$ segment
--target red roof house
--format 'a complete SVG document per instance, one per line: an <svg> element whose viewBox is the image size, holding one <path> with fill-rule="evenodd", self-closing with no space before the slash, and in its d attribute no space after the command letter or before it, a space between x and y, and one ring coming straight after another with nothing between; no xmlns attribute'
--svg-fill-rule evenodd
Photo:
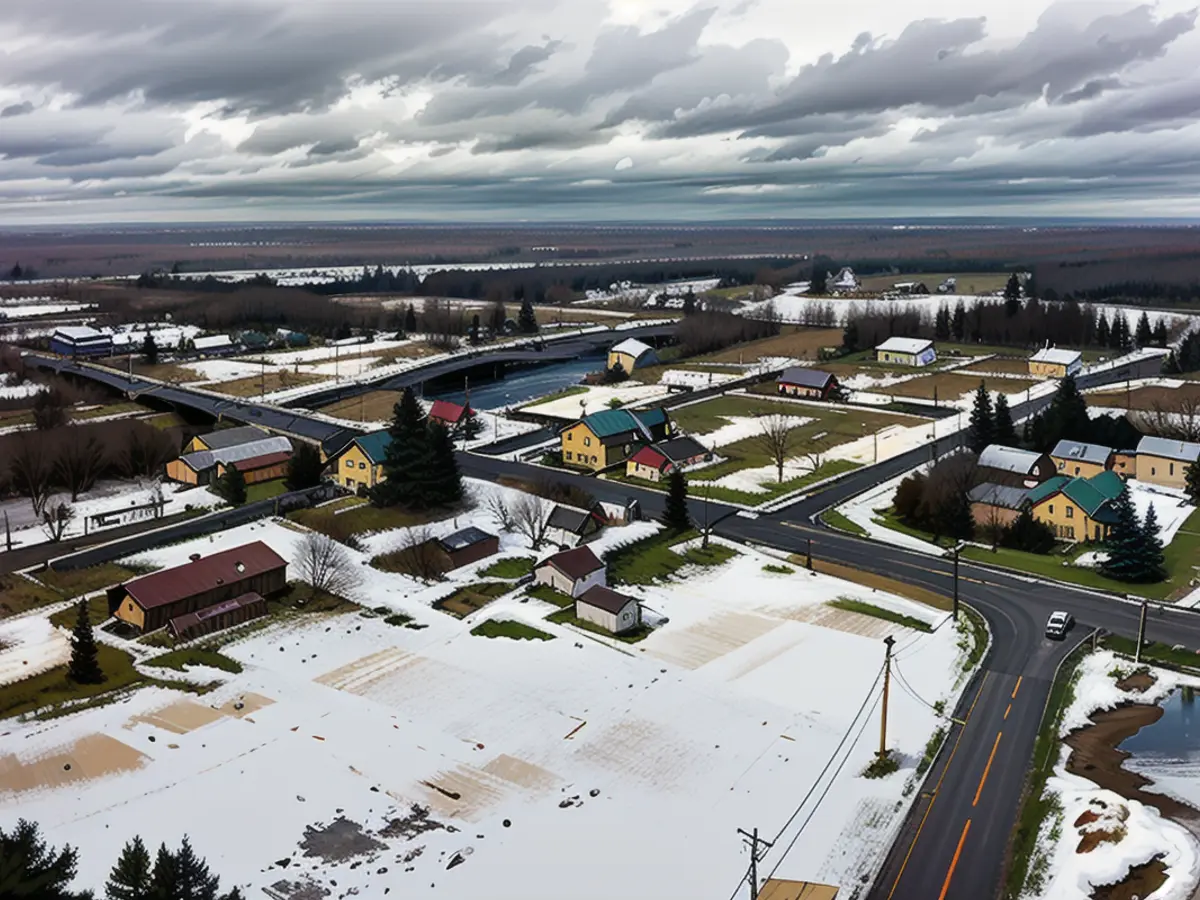
<svg viewBox="0 0 1200 900"><path fill-rule="evenodd" d="M453 426L457 425L474 414L470 407L457 404L453 402L444 400L435 400L429 415L430 419L441 423L447 426Z"/></svg>

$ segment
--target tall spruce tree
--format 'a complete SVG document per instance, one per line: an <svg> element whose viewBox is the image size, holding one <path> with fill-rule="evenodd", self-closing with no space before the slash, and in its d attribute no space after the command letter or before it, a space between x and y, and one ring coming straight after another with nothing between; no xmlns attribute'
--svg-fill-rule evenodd
<svg viewBox="0 0 1200 900"><path fill-rule="evenodd" d="M974 403L970 416L969 437L969 445L976 454L981 453L989 444L993 443L995 431L991 398L982 379L976 392Z"/></svg>
<svg viewBox="0 0 1200 900"><path fill-rule="evenodd" d="M823 265L818 265L814 267L811 277L808 293L811 295L824 295L828 293L827 276L827 268Z"/></svg>
<svg viewBox="0 0 1200 900"><path fill-rule="evenodd" d="M1101 311L1097 316L1095 332L1095 341L1097 345L1105 347L1109 346L1110 336L1110 326L1105 312Z"/></svg>
<svg viewBox="0 0 1200 900"><path fill-rule="evenodd" d="M687 530L691 526L691 522L687 504L687 484L685 476L679 469L674 469L669 473L668 486L668 492L665 504L662 522L669 528L681 531Z"/></svg>
<svg viewBox="0 0 1200 900"><path fill-rule="evenodd" d="M175 855L175 862L178 881L178 900L217 900L217 892L219 888L219 877L211 873L205 860L196 856L187 836L183 837L180 849Z"/></svg>
<svg viewBox="0 0 1200 900"><path fill-rule="evenodd" d="M105 887L105 900L148 900L151 874L151 863L150 856L140 836L135 836L132 840L126 843L116 863L111 871Z"/></svg>
<svg viewBox="0 0 1200 900"><path fill-rule="evenodd" d="M1124 487L1121 493L1111 504L1117 521L1111 526L1106 544L1108 556L1101 565L1101 571L1114 579L1127 582L1135 582L1143 580L1145 565L1142 549L1143 533L1128 488Z"/></svg>
<svg viewBox="0 0 1200 900"><path fill-rule="evenodd" d="M959 300L954 308L951 321L951 331L955 340L959 341L963 340L966 330L966 309L963 301Z"/></svg>
<svg viewBox="0 0 1200 900"><path fill-rule="evenodd" d="M943 303L939 308L935 317L935 339L939 341L949 341L951 334L951 314L948 306Z"/></svg>
<svg viewBox="0 0 1200 900"><path fill-rule="evenodd" d="M1090 441L1094 427L1088 414L1086 400L1079 391L1073 376L1069 375L1059 381L1058 388L1048 408L1027 421L1027 441L1040 451L1048 451L1062 439L1081 441Z"/></svg>
<svg viewBox="0 0 1200 900"><path fill-rule="evenodd" d="M239 506L245 503L247 498L247 487L243 473L238 469L236 465L230 464L225 469L224 473L213 482L212 490L232 506Z"/></svg>
<svg viewBox="0 0 1200 900"><path fill-rule="evenodd" d="M371 499L376 506L401 506L416 510L429 508L437 503L429 501L428 486L432 473L432 451L426 416L411 388L405 388L400 401L394 407L392 423L388 430L389 440L382 465L383 479L371 489Z"/></svg>
<svg viewBox="0 0 1200 900"><path fill-rule="evenodd" d="M1017 437L1006 395L998 391L995 403L993 419L994 425L994 441L999 444L1010 446L1015 446L1017 442Z"/></svg>
<svg viewBox="0 0 1200 900"><path fill-rule="evenodd" d="M181 883L178 862L176 856L163 842L157 852L147 895L147 900L180 900L180 887Z"/></svg>
<svg viewBox="0 0 1200 900"><path fill-rule="evenodd" d="M68 678L79 684L98 684L104 682L106 677L99 663L98 651L89 617L88 604L87 600L81 600L77 607L77 618L71 640L71 654L68 669Z"/></svg>
<svg viewBox="0 0 1200 900"><path fill-rule="evenodd" d="M91 891L75 892L69 889L77 870L77 852L68 845L59 851L47 846L41 837L36 823L21 819L11 831L0 830L0 896L7 898L28 898L32 900L92 900Z"/></svg>
<svg viewBox="0 0 1200 900"><path fill-rule="evenodd" d="M1200 504L1200 460L1189 465L1186 471L1185 478L1185 489L1189 497L1193 503Z"/></svg>
<svg viewBox="0 0 1200 900"><path fill-rule="evenodd" d="M413 304L409 303L406 308L404 322L404 329L406 333L411 334L417 331L417 318Z"/></svg>
<svg viewBox="0 0 1200 900"><path fill-rule="evenodd" d="M1152 341L1155 346L1161 347L1165 347L1168 341L1168 332L1165 320L1160 318L1154 327Z"/></svg>
<svg viewBox="0 0 1200 900"><path fill-rule="evenodd" d="M1150 345L1152 341L1152 331L1147 313L1143 310L1137 322L1135 338L1136 343L1139 348L1145 347Z"/></svg>
<svg viewBox="0 0 1200 900"><path fill-rule="evenodd" d="M533 334L538 332L538 324L532 302L529 298L525 298L522 302L519 311L517 324L520 331L525 334Z"/></svg>
<svg viewBox="0 0 1200 900"><path fill-rule="evenodd" d="M461 499L463 495L462 479L455 454L452 436L447 428L437 422L430 422L429 427L430 467L427 488L427 501L431 506L448 505Z"/></svg>
<svg viewBox="0 0 1200 900"><path fill-rule="evenodd" d="M148 365L157 365L159 354L159 349L152 333L148 330L143 341L141 351L144 362Z"/></svg>
<svg viewBox="0 0 1200 900"><path fill-rule="evenodd" d="M1004 291L1005 307L1006 315L1010 318L1015 317L1020 310L1021 284L1017 275L1014 271L1010 276L1006 284Z"/></svg>
<svg viewBox="0 0 1200 900"><path fill-rule="evenodd" d="M1142 539L1141 545L1142 563L1141 581L1154 582L1162 581L1167 575L1161 532L1154 506L1150 505L1147 511L1141 527Z"/></svg>

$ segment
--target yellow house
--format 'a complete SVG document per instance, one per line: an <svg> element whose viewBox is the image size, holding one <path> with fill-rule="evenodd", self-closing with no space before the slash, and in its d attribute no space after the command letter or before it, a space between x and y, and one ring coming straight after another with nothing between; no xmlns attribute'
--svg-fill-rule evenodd
<svg viewBox="0 0 1200 900"><path fill-rule="evenodd" d="M1110 503L1122 492L1123 484L1119 476L1109 470L1089 479L1056 476L1028 493L1033 518L1053 527L1058 538L1067 541L1103 541L1108 535L1108 531L1116 519Z"/></svg>
<svg viewBox="0 0 1200 900"><path fill-rule="evenodd" d="M217 430L205 435L199 435L192 438L183 449L183 454L187 454L200 451L211 451L254 442L269 438L271 434L262 429L255 426L243 426L234 428Z"/></svg>
<svg viewBox="0 0 1200 900"><path fill-rule="evenodd" d="M623 462L633 455L640 446L664 439L671 433L671 423L664 410L657 408L648 410L607 410L586 416L560 433L562 460L568 465L598 471Z"/></svg>
<svg viewBox="0 0 1200 900"><path fill-rule="evenodd" d="M390 440L390 434L385 430L357 437L330 458L330 471L336 483L358 492L364 492L385 479L382 466Z"/></svg>
<svg viewBox="0 0 1200 900"><path fill-rule="evenodd" d="M644 367L656 364L658 360L654 349L648 345L636 339L629 338L613 346L608 353L607 368L614 369L618 364L626 374L630 374L638 367Z"/></svg>
<svg viewBox="0 0 1200 900"><path fill-rule="evenodd" d="M1031 376L1046 378L1064 378L1069 375L1075 375L1082 369L1082 356L1079 351L1051 348L1046 348L1039 351L1029 359L1029 372Z"/></svg>
<svg viewBox="0 0 1200 900"><path fill-rule="evenodd" d="M1105 446L1066 440L1060 440L1050 453L1056 469L1056 474L1070 477L1091 478L1113 468L1116 455L1112 449Z"/></svg>
<svg viewBox="0 0 1200 900"><path fill-rule="evenodd" d="M1136 472L1137 480L1157 485L1181 489L1185 488L1188 469L1194 465L1200 465L1200 444L1147 436L1142 438L1137 447Z"/></svg>

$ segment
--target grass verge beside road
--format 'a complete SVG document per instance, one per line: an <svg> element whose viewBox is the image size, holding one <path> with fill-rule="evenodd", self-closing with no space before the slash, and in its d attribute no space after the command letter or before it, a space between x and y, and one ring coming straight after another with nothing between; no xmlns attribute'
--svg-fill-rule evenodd
<svg viewBox="0 0 1200 900"><path fill-rule="evenodd" d="M822 513L820 517L824 523L833 528L859 536L864 537L868 535L867 531L856 523L850 520L843 514L837 510L831 508Z"/></svg>
<svg viewBox="0 0 1200 900"><path fill-rule="evenodd" d="M927 633L932 633L932 626L923 620L868 603L848 598L837 598L825 604L831 607L888 621L915 630Z"/></svg>

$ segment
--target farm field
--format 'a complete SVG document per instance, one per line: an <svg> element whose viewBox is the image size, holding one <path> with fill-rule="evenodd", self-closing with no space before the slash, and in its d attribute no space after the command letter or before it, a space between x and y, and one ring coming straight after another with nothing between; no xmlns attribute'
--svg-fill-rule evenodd
<svg viewBox="0 0 1200 900"><path fill-rule="evenodd" d="M879 389L884 393L899 396L933 399L935 395L941 401L955 401L963 395L976 391L982 381L986 388L990 392L1000 391L1006 394L1020 393L1042 382L1033 380L1016 378L993 378L989 379L974 375L951 373L940 373L916 378Z"/></svg>
<svg viewBox="0 0 1200 900"><path fill-rule="evenodd" d="M227 381L205 384L206 389L238 397L253 397L260 394L306 386L332 380L329 376L306 373L302 372L298 373L287 369L272 369L263 376L254 376Z"/></svg>
<svg viewBox="0 0 1200 900"><path fill-rule="evenodd" d="M1175 388L1164 386L1146 386L1135 388L1129 391L1121 390L1112 390L1085 394L1088 405L1128 409L1147 410L1160 406L1170 407L1181 402L1200 403L1200 383L1186 382Z"/></svg>
<svg viewBox="0 0 1200 900"><path fill-rule="evenodd" d="M365 393L358 396L344 399L320 408L319 412L347 420L368 422L392 419L395 404L400 401L402 394L398 391L377 390Z"/></svg>

